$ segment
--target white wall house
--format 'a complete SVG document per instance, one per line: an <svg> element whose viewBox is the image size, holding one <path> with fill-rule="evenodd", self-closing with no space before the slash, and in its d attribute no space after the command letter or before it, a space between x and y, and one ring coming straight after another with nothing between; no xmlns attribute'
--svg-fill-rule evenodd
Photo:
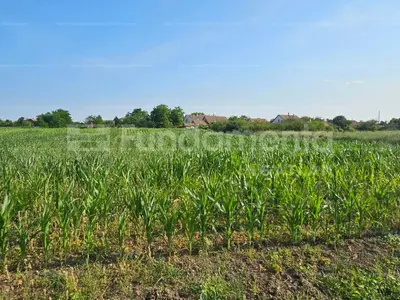
<svg viewBox="0 0 400 300"><path fill-rule="evenodd" d="M271 120L271 123L280 123L284 121L284 119L280 116L282 115L278 115L275 119Z"/></svg>
<svg viewBox="0 0 400 300"><path fill-rule="evenodd" d="M288 115L284 115L280 114L281 115L276 115L278 116L271 120L271 123L279 123L283 122L287 120L294 119L299 119L299 117L293 114L294 115L286 114Z"/></svg>

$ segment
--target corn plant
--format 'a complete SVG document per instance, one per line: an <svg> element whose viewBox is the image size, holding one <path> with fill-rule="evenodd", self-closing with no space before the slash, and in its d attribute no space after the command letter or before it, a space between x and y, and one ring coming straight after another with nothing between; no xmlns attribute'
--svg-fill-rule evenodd
<svg viewBox="0 0 400 300"><path fill-rule="evenodd" d="M233 226L235 222L237 215L237 210L239 203L238 199L235 196L235 192L230 189L225 189L217 196L220 198L215 199L211 198L215 204L217 208L222 214L225 220L225 236L227 244L227 248L230 249L231 247L231 241L233 230ZM226 182L227 186L232 187L233 182Z"/></svg>
<svg viewBox="0 0 400 300"><path fill-rule="evenodd" d="M0 251L2 263L4 266L5 262L8 248L9 239L9 235L10 223L12 217L12 213L13 205L8 195L6 195L3 201L3 203L1 207L0 216Z"/></svg>
<svg viewBox="0 0 400 300"><path fill-rule="evenodd" d="M257 225L257 207L255 202L251 199L247 201L242 201L242 205L243 209L245 212L245 220L246 220L244 224L247 232L247 234L250 244L254 244L253 243L255 236L255 232Z"/></svg>
<svg viewBox="0 0 400 300"><path fill-rule="evenodd" d="M10 130L0 129L0 196L1 202L0 231L0 255L3 263L6 256L16 264L18 259L36 259L35 251L40 248L43 253L41 259L47 263L52 259L52 249L60 249L65 256L83 254L88 259L94 253L98 235L105 252L109 253L117 248L124 256L124 241L129 231L133 243L147 242L146 252L151 256L153 240L163 235L166 241L164 250L170 254L174 251L174 240L183 238L191 254L199 237L199 245L204 248L217 236L223 235L228 248L232 247L232 236L236 231L247 236L251 245L259 235L261 241L287 233L293 242L301 241L302 235L337 240L347 235L362 234L374 230L378 233L387 233L400 227L400 160L400 145L359 141L332 141L321 139L309 146L307 134L300 138L291 133L266 133L247 136L217 134L199 130L200 144L205 138L209 148L195 146L197 137L188 131L178 130L174 131L191 151L182 151L165 142L166 149L151 142L164 134L162 130L135 129L130 137L143 137L147 149L137 146L131 147L121 139L121 129L111 129L110 151L64 151L68 147L64 129ZM103 139L94 135L86 144L93 145ZM18 252L22 254L15 258L9 254Z"/></svg>
<svg viewBox="0 0 400 300"><path fill-rule="evenodd" d="M156 221L157 205L155 197L153 193L148 191L146 191L142 193L141 192L139 201L140 201L141 214L144 224L147 243L147 252L150 258L152 256L151 247L153 240L153 230L154 222Z"/></svg>
<svg viewBox="0 0 400 300"><path fill-rule="evenodd" d="M365 231L367 222L371 215L371 204L373 201L371 196L367 193L357 193L355 196L355 206L357 210L357 218L356 220L358 224L358 232L360 236L364 231Z"/></svg>
<svg viewBox="0 0 400 300"><path fill-rule="evenodd" d="M301 229L304 224L305 218L305 201L304 196L294 192L293 188L291 189L287 189L286 194L286 202L283 206L283 217L285 221L286 226L290 233L292 242L295 243L299 242L301 238Z"/></svg>
<svg viewBox="0 0 400 300"><path fill-rule="evenodd" d="M124 211L119 215L118 220L118 239L120 251L120 256L123 257L124 255L124 242L126 230L126 225L127 215L126 211Z"/></svg>
<svg viewBox="0 0 400 300"><path fill-rule="evenodd" d="M97 203L90 194L86 199L84 203L85 211L85 215L87 219L87 222L85 228L85 233L86 255L86 260L87 264L89 263L90 253L91 255L93 249L94 243L94 233L95 223L97 220Z"/></svg>
<svg viewBox="0 0 400 300"><path fill-rule="evenodd" d="M167 238L167 242L169 254L171 254L173 249L172 248L172 242L178 222L179 218L179 212L177 203L179 199L171 200L166 194L160 201L159 209L160 217L162 221L164 231Z"/></svg>
<svg viewBox="0 0 400 300"><path fill-rule="evenodd" d="M372 199L376 199L376 201L373 201L373 215L371 216L373 224L375 227L384 232L386 232L389 230L389 226L388 221L390 217L390 210L392 207L390 199L394 198L392 194L393 188L391 183L383 183L379 184L374 184L372 190Z"/></svg>
<svg viewBox="0 0 400 300"><path fill-rule="evenodd" d="M59 225L61 229L62 243L62 247L64 254L65 261L67 258L68 253L71 234L71 224L73 213L73 209L74 203L71 198L71 194L74 186L74 182L72 182L69 187L68 191L63 195L59 207L60 223Z"/></svg>
<svg viewBox="0 0 400 300"><path fill-rule="evenodd" d="M108 174L110 173L106 169L100 180L95 180L97 188L94 189L94 196L98 204L98 208L99 218L103 223L104 228L102 237L104 245L108 248L108 244L106 234L107 236L109 214L111 207L112 202L108 195L109 191L108 190Z"/></svg>
<svg viewBox="0 0 400 300"><path fill-rule="evenodd" d="M42 241L44 256L45 263L46 267L49 259L50 244L51 240L49 239L50 229L51 216L50 213L50 201L46 200L45 200L41 216L40 217L40 224L42 237Z"/></svg>
<svg viewBox="0 0 400 300"><path fill-rule="evenodd" d="M185 198L182 203L182 211L180 212L180 216L186 237L187 237L189 245L189 253L191 256L193 249L194 238L198 227L197 224L198 224L197 219L197 210L195 205L191 198Z"/></svg>
<svg viewBox="0 0 400 300"><path fill-rule="evenodd" d="M21 261L22 261L26 258L30 237L29 229L33 227L32 224L33 223L29 224L27 220L28 219L28 215L26 211L21 213L21 211L17 213L18 218L16 226L16 229L18 237L18 241L19 249L20 249ZM34 237L33 233L31 237Z"/></svg>
<svg viewBox="0 0 400 300"><path fill-rule="evenodd" d="M323 196L314 193L310 193L308 197L307 206L308 206L307 211L308 209L308 220L310 224L314 242L315 242L318 229L319 229L322 224L321 222L322 218L322 214L325 207L324 208L323 200Z"/></svg>
<svg viewBox="0 0 400 300"><path fill-rule="evenodd" d="M213 198L210 196L216 192L212 183L203 178L203 189L200 194L196 194L189 190L188 191L194 201L196 208L199 221L199 227L201 242L203 247L206 246L205 239L207 231L209 219L211 215L213 203Z"/></svg>

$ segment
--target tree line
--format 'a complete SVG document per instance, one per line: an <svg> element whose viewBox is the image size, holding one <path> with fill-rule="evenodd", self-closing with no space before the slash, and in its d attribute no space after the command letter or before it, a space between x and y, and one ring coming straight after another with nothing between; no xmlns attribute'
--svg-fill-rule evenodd
<svg viewBox="0 0 400 300"><path fill-rule="evenodd" d="M90 115L82 122L74 122L68 110L59 109L41 114L34 118L29 119L24 117L21 117L14 121L0 119L0 127L31 127L60 128L75 125L84 127L91 126L99 127L104 126L110 127L133 126L143 128L177 128L183 126L184 116L184 110L180 107L169 108L166 104L161 104L153 108L154 109L149 112L140 108L133 109L133 111L127 113L122 117L116 117L112 120L104 120L101 115ZM332 119L328 119L304 117L296 119L290 119L283 122L274 124L265 120L252 120L248 116L233 116L226 120L214 122L208 126L202 126L218 132L249 131L261 131L271 130L280 131L300 131L304 130L315 131L357 131L400 130L400 118L394 118L387 122L386 121L378 122L374 120L355 122L341 115ZM190 115L204 115L200 112L195 112Z"/></svg>
<svg viewBox="0 0 400 300"><path fill-rule="evenodd" d="M0 120L0 127L31 127L56 128L62 128L71 125L83 126L84 127L91 126L102 127L100 126L116 127L124 125L132 125L136 127L159 128L168 128L179 127L183 126L184 112L181 107L169 108L166 104L161 104L153 108L153 109L150 113L140 108L135 109L131 112L126 113L125 117L116 117L112 120L104 120L101 115L90 115L82 122L74 122L69 111L68 110L58 109L54 111L38 115L36 118L29 118L21 117L15 121L9 120Z"/></svg>
<svg viewBox="0 0 400 300"><path fill-rule="evenodd" d="M244 132L248 131L252 132L272 130L273 131L301 131L305 130L316 131L323 131L327 130L327 125L325 121L319 118L313 118L305 117L297 119L290 119L280 123L272 123L265 120L253 120L246 116L234 116L226 120L216 122L211 124L210 127L213 130L219 132L232 132L237 131Z"/></svg>
<svg viewBox="0 0 400 300"><path fill-rule="evenodd" d="M227 120L216 122L210 125L211 129L218 132L233 132L235 131L242 132L251 131L249 132L273 130L274 131L302 131L306 130L311 131L337 131L341 132L350 131L367 131L390 130L400 130L400 118L398 119L394 118L388 122L383 121L378 123L376 120L360 121L360 122L349 120L344 116L340 115L332 119L323 120L322 118L318 118L305 117L294 119L289 119L279 123L273 123L266 121L257 120L253 121L246 116L236 117L238 116L231 117Z"/></svg>

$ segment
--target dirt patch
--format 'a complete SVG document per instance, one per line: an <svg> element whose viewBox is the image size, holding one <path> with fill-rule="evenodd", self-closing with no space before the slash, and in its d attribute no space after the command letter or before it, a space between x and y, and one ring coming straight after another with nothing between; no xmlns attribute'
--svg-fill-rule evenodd
<svg viewBox="0 0 400 300"><path fill-rule="evenodd" d="M143 257L127 259L113 263L95 262L88 265L77 265L39 271L30 270L4 273L0 276L0 299L133 299L199 299L202 295L207 299L290 299L301 298L318 299L347 298L356 293L368 292L372 299L376 297L382 299L397 299L400 287L395 284L400 281L400 238L397 234L383 238L367 238L344 241L339 245L314 245L306 244L294 246L268 247L228 251L224 250L198 254L193 256L185 255L150 259ZM370 274L375 281L368 281ZM346 285L340 283L349 281ZM386 279L387 274L392 277Z"/></svg>

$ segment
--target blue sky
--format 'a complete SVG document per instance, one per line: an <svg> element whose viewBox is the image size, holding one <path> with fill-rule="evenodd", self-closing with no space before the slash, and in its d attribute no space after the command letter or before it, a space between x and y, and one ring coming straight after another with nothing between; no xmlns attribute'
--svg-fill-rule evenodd
<svg viewBox="0 0 400 300"><path fill-rule="evenodd" d="M0 118L32 117L40 113L59 108L70 109L74 119L80 120L91 114L100 114L107 118L121 116L137 107L150 110L157 104L164 103L172 107L180 105L186 112L199 111L224 115L248 115L255 117L271 118L280 113L326 117L342 114L354 119L375 119L379 109L383 120L400 116L400 3L396 0L341 0L331 1L309 0L212 0L194 1L172 0L99 1L0 0Z"/></svg>

